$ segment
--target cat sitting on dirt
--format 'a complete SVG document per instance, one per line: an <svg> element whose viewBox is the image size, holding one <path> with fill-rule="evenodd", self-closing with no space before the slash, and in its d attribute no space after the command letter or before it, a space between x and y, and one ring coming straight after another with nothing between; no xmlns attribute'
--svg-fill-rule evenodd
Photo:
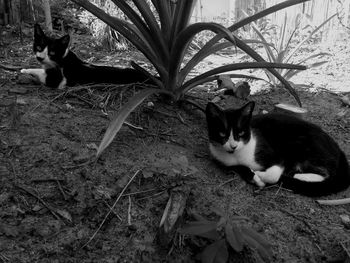
<svg viewBox="0 0 350 263"><path fill-rule="evenodd" d="M40 81L42 83L49 87L63 89L66 85L69 86L97 83L127 84L140 82L150 84L155 84L149 78L139 71L132 68L123 68L104 66L98 66L87 63L78 58L76 54L69 50L70 36L66 35L60 38L56 39L46 36L41 28L38 24L35 24L34 29L34 40L33 49L37 59L41 63L42 67L41 69L22 69L20 73L30 74L36 76Z"/></svg>
<svg viewBox="0 0 350 263"><path fill-rule="evenodd" d="M346 189L350 184L350 169L345 154L331 137L319 127L294 116L274 113L258 115L253 116L254 102L250 102L238 109L223 110L213 103L207 103L206 114L210 144L209 143L210 152L215 159L227 166L242 166L247 167L253 171L252 179L255 184L262 188L267 184L283 183L283 187L290 189L298 193L310 196L319 196L334 193Z"/></svg>

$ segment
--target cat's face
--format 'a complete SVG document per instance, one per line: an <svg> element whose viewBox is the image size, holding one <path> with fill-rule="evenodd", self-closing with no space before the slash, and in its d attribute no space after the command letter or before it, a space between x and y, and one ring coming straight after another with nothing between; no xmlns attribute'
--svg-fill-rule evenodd
<svg viewBox="0 0 350 263"><path fill-rule="evenodd" d="M69 46L70 36L66 35L60 38L56 39L51 38L46 36L41 28L38 24L35 24L34 31L34 39L33 50L38 61L42 64L50 66L54 66L61 63L65 55L67 54Z"/></svg>
<svg viewBox="0 0 350 263"><path fill-rule="evenodd" d="M229 153L233 153L241 149L249 140L251 135L250 128L250 123L254 106L254 102L250 102L246 104L246 105L239 109L232 110L223 110L213 103L208 103L206 110L206 115L209 139L210 143L214 146L223 150Z"/></svg>

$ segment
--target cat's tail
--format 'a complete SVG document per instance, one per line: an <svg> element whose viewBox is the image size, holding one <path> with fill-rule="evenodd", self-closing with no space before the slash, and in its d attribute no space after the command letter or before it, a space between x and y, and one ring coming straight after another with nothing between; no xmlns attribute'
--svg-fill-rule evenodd
<svg viewBox="0 0 350 263"><path fill-rule="evenodd" d="M285 177L287 176L281 178L282 183L282 187L293 190L294 192L302 194L308 196L320 196L327 195L338 192L344 190L349 187L350 183L350 169L345 153L341 152L338 163L337 171L336 171L335 175L327 178L323 181L319 182L312 182L304 181L290 177Z"/></svg>

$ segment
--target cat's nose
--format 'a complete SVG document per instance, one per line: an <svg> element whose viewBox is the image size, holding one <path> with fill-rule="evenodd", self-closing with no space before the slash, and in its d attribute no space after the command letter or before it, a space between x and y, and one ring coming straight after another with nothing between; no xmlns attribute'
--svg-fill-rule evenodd
<svg viewBox="0 0 350 263"><path fill-rule="evenodd" d="M230 143L230 147L233 151L234 150L237 148L237 145L235 144Z"/></svg>

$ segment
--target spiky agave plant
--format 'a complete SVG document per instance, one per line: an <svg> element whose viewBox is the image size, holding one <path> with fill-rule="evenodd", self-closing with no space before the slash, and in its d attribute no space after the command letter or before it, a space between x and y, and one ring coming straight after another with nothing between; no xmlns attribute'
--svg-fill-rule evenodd
<svg viewBox="0 0 350 263"><path fill-rule="evenodd" d="M274 63L291 63L292 60L294 64L303 64L312 59L331 55L330 53L322 52L310 55L299 60L295 59L295 54L300 51L301 47L308 41L328 23L332 19L336 17L336 14L332 15L319 25L315 28L305 37L298 42L293 48L292 43L293 38L300 29L300 21L296 24L290 35L288 36L287 28L288 14L286 13L278 35L275 40L276 43L269 43L266 39L262 31L258 27L258 25L254 22L251 23L251 26L257 35L264 47L267 55L268 61ZM284 79L288 80L296 75L302 71L295 69L276 69L281 75ZM270 83L274 86L278 86L279 84L278 80L268 71L264 70L268 78ZM320 66L327 62L327 60L323 60L323 61L312 63L308 65L308 68L312 68ZM248 15L245 13L246 17Z"/></svg>
<svg viewBox="0 0 350 263"><path fill-rule="evenodd" d="M231 71L252 68L266 68L278 79L282 82L287 90L293 95L297 102L301 105L298 95L290 85L274 68L307 69L303 66L287 64L268 63L245 42L234 35L234 31L249 23L274 12L293 5L310 0L289 0L271 7L252 16L238 22L228 28L216 23L199 23L189 24L196 0L151 0L157 14L152 13L149 3L145 0L131 0L136 9L129 4L131 1L121 0L110 0L125 13L130 22L109 15L87 0L71 0L102 20L129 40L138 50L144 54L159 74L159 79L154 78L150 73L135 63L132 65L137 69L145 73L157 84L158 88L149 88L140 92L130 99L112 119L97 152L97 158L114 138L129 114L147 97L156 93L165 93L169 95L176 101L182 98L185 93L198 85L215 79L219 74ZM191 70L206 57L220 50L233 45L242 50L257 62L250 62L236 63L215 68L188 80L186 78ZM211 39L181 68L183 62L190 43L195 35L204 30L214 31L217 35Z"/></svg>

